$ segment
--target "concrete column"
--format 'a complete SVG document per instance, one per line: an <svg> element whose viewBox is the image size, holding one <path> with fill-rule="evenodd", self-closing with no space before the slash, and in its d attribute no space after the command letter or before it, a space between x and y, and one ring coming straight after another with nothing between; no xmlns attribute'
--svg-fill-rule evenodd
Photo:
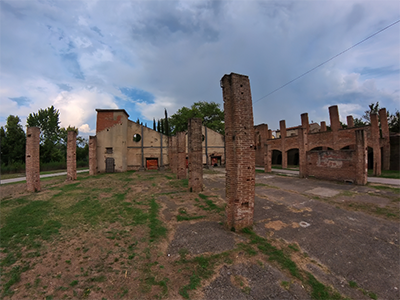
<svg viewBox="0 0 400 300"><path fill-rule="evenodd" d="M27 191L32 192L37 192L41 190L40 179L40 128L36 127L27 127L26 142L26 175Z"/></svg>
<svg viewBox="0 0 400 300"><path fill-rule="evenodd" d="M172 172L175 174L177 174L177 162L178 158L177 147L177 136L173 136L172 139L172 160L171 158Z"/></svg>
<svg viewBox="0 0 400 300"><path fill-rule="evenodd" d="M141 126L141 167L139 169L140 171L144 171L145 170L145 166L144 149L144 141L143 130L143 126Z"/></svg>
<svg viewBox="0 0 400 300"><path fill-rule="evenodd" d="M357 130L355 131L356 139L356 178L355 183L360 185L364 185L367 184L368 153L367 146L367 135L365 131L363 130Z"/></svg>
<svg viewBox="0 0 400 300"><path fill-rule="evenodd" d="M286 125L285 120L281 120L280 123L281 142L282 160L282 169L286 169L287 167L287 155L285 146L286 134Z"/></svg>
<svg viewBox="0 0 400 300"><path fill-rule="evenodd" d="M381 141L383 161L382 169L385 170L389 170L390 168L390 137L388 123L387 117L387 113L385 108L383 108L379 110L379 116L381 127L382 137Z"/></svg>
<svg viewBox="0 0 400 300"><path fill-rule="evenodd" d="M209 166L209 162L208 149L208 137L207 128L205 125L205 149L206 163L206 167L208 170Z"/></svg>
<svg viewBox="0 0 400 300"><path fill-rule="evenodd" d="M186 177L186 136L185 132L180 132L178 133L177 134L177 179L185 179Z"/></svg>
<svg viewBox="0 0 400 300"><path fill-rule="evenodd" d="M373 150L373 175L376 176L380 176L381 174L381 161L380 140L380 135L378 121L378 115L376 114L370 114L371 130L371 143Z"/></svg>
<svg viewBox="0 0 400 300"><path fill-rule="evenodd" d="M270 146L267 144L265 144L264 147L264 172L269 173L271 173L272 157L272 151L270 150Z"/></svg>
<svg viewBox="0 0 400 300"><path fill-rule="evenodd" d="M163 155L163 135L160 131L160 163L159 170L162 171L164 170Z"/></svg>
<svg viewBox="0 0 400 300"><path fill-rule="evenodd" d="M189 190L191 192L201 192L203 189L203 174L202 151L202 119L198 118L193 118L188 120L188 158Z"/></svg>
<svg viewBox="0 0 400 300"><path fill-rule="evenodd" d="M347 116L347 124L348 128L352 128L354 127L354 123L353 116L349 115L351 116Z"/></svg>
<svg viewBox="0 0 400 300"><path fill-rule="evenodd" d="M172 166L172 155L173 157L172 152L172 136L169 136L168 139L168 155L169 167L172 172L173 167Z"/></svg>
<svg viewBox="0 0 400 300"><path fill-rule="evenodd" d="M89 139L89 175L92 176L97 174L97 140L96 136L90 136Z"/></svg>
<svg viewBox="0 0 400 300"><path fill-rule="evenodd" d="M73 181L77 179L76 164L76 135L77 135L75 131L68 131L67 150L67 180L69 181Z"/></svg>
<svg viewBox="0 0 400 300"><path fill-rule="evenodd" d="M227 226L232 230L239 230L253 225L255 186L255 160L254 137L254 127L252 103L250 84L249 80L247 76L232 73L229 75L225 75L221 80L221 86L223 90L225 125L226 157L226 194L227 204L226 208L227 222Z"/></svg>

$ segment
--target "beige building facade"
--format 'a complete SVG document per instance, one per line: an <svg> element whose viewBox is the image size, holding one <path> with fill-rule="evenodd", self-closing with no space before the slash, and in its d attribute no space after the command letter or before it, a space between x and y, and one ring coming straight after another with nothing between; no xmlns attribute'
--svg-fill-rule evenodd
<svg viewBox="0 0 400 300"><path fill-rule="evenodd" d="M170 166L170 161L168 147L168 136L139 124L130 120L127 112L122 109L96 109L97 113L96 136L90 139L96 139L92 153L95 153L96 157L91 160L97 166L91 166L97 173L112 172L124 172L130 170L138 170L163 169ZM225 163L224 142L224 136L202 125L202 131L203 139L202 143L203 153L203 165L220 165ZM187 134L186 135L186 145L188 145Z"/></svg>

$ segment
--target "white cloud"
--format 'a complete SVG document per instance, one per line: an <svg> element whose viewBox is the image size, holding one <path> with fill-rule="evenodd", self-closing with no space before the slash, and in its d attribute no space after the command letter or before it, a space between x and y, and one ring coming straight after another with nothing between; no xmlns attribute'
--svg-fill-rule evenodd
<svg viewBox="0 0 400 300"><path fill-rule="evenodd" d="M195 101L213 101L222 104L222 94L219 81L223 75L233 72L249 75L254 101L361 40L399 18L400 9L396 1L205 1L159 1L119 1L115 2L102 0L68 2L24 1L3 1L0 13L1 23L8 26L0 26L2 52L0 58L0 123L11 113L23 116L54 104L60 111L63 126L76 126L89 131L94 129L95 108L126 108L123 101L115 101L117 97L125 99L119 88L137 88L155 95L154 103L136 103L136 111L128 111L132 118L160 118L166 107L170 115L183 106L190 107ZM286 119L288 127L300 124L300 113L308 112L311 120L327 119L326 105L339 104L340 113L360 114L375 100L392 111L399 107L399 71L400 26L397 24L254 105L255 123L268 123L271 128L278 128L280 119ZM19 106L8 98L30 98L29 107ZM68 86L69 91L62 91L59 85ZM377 70L387 70L384 74Z"/></svg>

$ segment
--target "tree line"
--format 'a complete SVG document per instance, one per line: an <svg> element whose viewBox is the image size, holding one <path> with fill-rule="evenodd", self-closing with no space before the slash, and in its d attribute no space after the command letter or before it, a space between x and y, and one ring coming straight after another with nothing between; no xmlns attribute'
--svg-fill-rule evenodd
<svg viewBox="0 0 400 300"><path fill-rule="evenodd" d="M59 116L60 116L59 110L52 106L45 109L41 109L36 113L29 114L27 121L27 127L39 127L41 132L40 137L40 160L41 170L63 169L66 168L66 161L67 141L68 131L74 131L78 133L78 129L70 126L66 128L60 126ZM22 172L25 170L25 160L26 134L22 127L19 116L9 115L5 126L0 128L1 166L1 173ZM88 144L86 140L78 136L77 139L77 166L88 166Z"/></svg>

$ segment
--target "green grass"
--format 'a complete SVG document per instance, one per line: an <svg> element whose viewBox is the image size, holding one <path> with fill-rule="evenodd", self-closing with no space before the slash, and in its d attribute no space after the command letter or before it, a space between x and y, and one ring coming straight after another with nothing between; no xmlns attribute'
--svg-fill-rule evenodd
<svg viewBox="0 0 400 300"><path fill-rule="evenodd" d="M382 170L380 176L376 176L378 177L387 178L400 179L400 172L396 170ZM368 171L368 176L372 177L373 175L373 171L374 170L370 169Z"/></svg>
<svg viewBox="0 0 400 300"><path fill-rule="evenodd" d="M203 201L206 205L200 204L198 203L194 204L205 211L214 211L219 213L224 211L225 209L225 207L221 207L217 205L211 200L208 198L211 197L200 193L199 196Z"/></svg>
<svg viewBox="0 0 400 300"><path fill-rule="evenodd" d="M376 185L372 186L372 187L379 190L383 190L395 193L396 194L400 194L400 188L391 187L387 186L379 185Z"/></svg>
<svg viewBox="0 0 400 300"><path fill-rule="evenodd" d="M161 221L157 219L159 210L159 206L156 202L153 196L150 201L149 223L150 233L150 241L154 241L161 237L165 237L167 232L167 228L163 226L162 222Z"/></svg>

